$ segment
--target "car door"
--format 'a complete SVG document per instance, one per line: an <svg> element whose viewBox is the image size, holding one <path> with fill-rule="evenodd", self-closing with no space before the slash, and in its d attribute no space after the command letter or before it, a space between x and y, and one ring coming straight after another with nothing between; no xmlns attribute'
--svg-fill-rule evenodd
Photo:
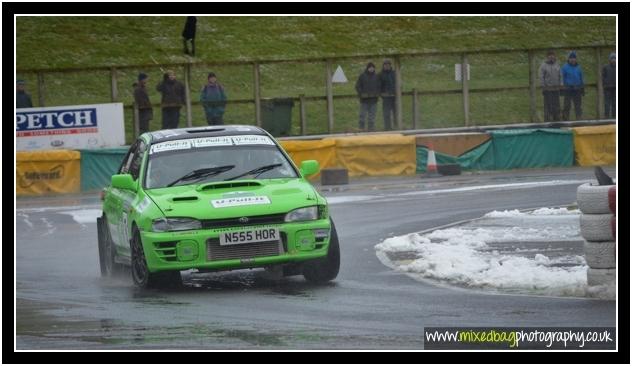
<svg viewBox="0 0 632 366"><path fill-rule="evenodd" d="M123 226L126 221L126 215L124 212L124 202L130 194L135 194L132 191L111 187L110 186L109 195L106 200L109 204L107 211L108 226L110 230L111 236L118 253L124 251L124 247L129 247L128 241L126 241L125 234L126 230L122 230ZM130 148L121 165L117 174L131 174L130 169L137 154L140 142L136 141Z"/></svg>
<svg viewBox="0 0 632 366"><path fill-rule="evenodd" d="M131 258L131 249L130 245L131 233L131 223L130 214L132 214L133 205L139 193L131 190L119 190L120 214L119 228L120 246L118 249L118 253L125 257ZM135 182L139 182L143 158L145 150L145 143L141 140L139 140L136 147L132 153L127 171L127 174L131 175ZM139 184L139 190L141 185Z"/></svg>

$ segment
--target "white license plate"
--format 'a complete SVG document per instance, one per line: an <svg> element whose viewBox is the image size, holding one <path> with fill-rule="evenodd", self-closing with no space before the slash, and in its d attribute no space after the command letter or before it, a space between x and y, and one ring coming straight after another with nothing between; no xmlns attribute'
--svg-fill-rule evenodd
<svg viewBox="0 0 632 366"><path fill-rule="evenodd" d="M264 228L262 229L257 229L235 232L228 232L220 234L220 245L231 245L258 242L280 241L280 233L278 229L274 228Z"/></svg>

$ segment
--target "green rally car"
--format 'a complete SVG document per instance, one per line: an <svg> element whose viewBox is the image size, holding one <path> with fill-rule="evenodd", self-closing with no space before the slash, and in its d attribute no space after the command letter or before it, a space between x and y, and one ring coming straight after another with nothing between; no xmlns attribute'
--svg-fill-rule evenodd
<svg viewBox="0 0 632 366"><path fill-rule="evenodd" d="M303 275L308 281L327 282L337 277L340 262L338 238L334 224L329 215L327 202L305 178L318 172L318 163L313 160L303 161L299 170L279 144L263 129L252 126L211 126L200 128L187 128L144 133L132 144L111 184L103 190L103 215L97 219L100 267L102 276L109 276L121 269L122 265L130 266L134 283L142 288L181 283L180 270L212 271L262 267L283 271L284 275Z"/></svg>

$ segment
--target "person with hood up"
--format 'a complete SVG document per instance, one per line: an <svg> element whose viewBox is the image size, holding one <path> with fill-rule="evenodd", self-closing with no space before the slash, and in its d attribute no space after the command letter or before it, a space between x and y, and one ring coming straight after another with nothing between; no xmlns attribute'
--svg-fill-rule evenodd
<svg viewBox="0 0 632 366"><path fill-rule="evenodd" d="M605 107L604 112L606 118L616 118L616 54L612 52L609 56L609 63L603 66L602 73L602 77L604 93L604 101Z"/></svg>
<svg viewBox="0 0 632 366"><path fill-rule="evenodd" d="M380 81L378 76L375 71L375 65L371 62L369 62L366 67L365 71L360 75L355 85L356 91L360 100L359 128L364 131L365 127L365 120L368 113L368 127L369 131L375 131L375 119L377 102L380 95Z"/></svg>
<svg viewBox="0 0 632 366"><path fill-rule="evenodd" d="M185 89L183 84L177 80L173 71L169 70L163 76L163 80L157 85L157 89L162 95L161 103L162 115L162 129L170 129L178 127L181 107L185 104Z"/></svg>
<svg viewBox="0 0 632 366"><path fill-rule="evenodd" d="M549 50L547 53L547 59L540 65L539 74L544 102L544 121L559 121L560 117L560 100L559 102L561 81L560 67L556 60L556 56L554 50Z"/></svg>
<svg viewBox="0 0 632 366"><path fill-rule="evenodd" d="M139 130L140 134L149 131L149 121L153 119L153 108L149 98L148 93L146 87L149 78L147 74L141 72L138 76L138 83L134 84L135 85L134 94L134 100L139 112Z"/></svg>
<svg viewBox="0 0 632 366"><path fill-rule="evenodd" d="M381 87L381 93L383 104L383 108L384 130L391 130L391 118L395 119L395 73L392 68L390 60L384 60L382 70L378 75Z"/></svg>
<svg viewBox="0 0 632 366"><path fill-rule="evenodd" d="M571 102L573 103L575 112L575 118L579 121L582 117L582 97L585 93L584 88L583 73L581 67L577 62L577 55L575 51L571 51L569 54L567 63L562 68L562 77L564 89L563 88L564 95L563 118L565 121L569 121L570 114Z"/></svg>
<svg viewBox="0 0 632 366"><path fill-rule="evenodd" d="M223 125L223 116L225 111L226 99L227 99L223 85L217 82L216 73L210 72L207 77L208 83L201 89L200 102L202 103L206 116L208 125Z"/></svg>

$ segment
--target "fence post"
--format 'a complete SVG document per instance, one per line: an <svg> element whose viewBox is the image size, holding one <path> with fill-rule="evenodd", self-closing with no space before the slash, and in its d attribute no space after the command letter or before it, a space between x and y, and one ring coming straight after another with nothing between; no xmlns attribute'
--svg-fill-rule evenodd
<svg viewBox="0 0 632 366"><path fill-rule="evenodd" d="M185 98L186 106L185 104L186 114L186 119L187 127L192 127L192 110L191 106L190 83L190 64L185 64L184 67L185 94Z"/></svg>
<svg viewBox="0 0 632 366"><path fill-rule="evenodd" d="M306 130L306 116L305 105L304 94L300 94L299 97L300 118L300 133L301 135L305 135L307 131Z"/></svg>
<svg viewBox="0 0 632 366"><path fill-rule="evenodd" d="M253 66L254 88L255 112L255 119L256 125L260 127L262 125L261 116L261 105L260 82L260 74L259 63L254 62Z"/></svg>
<svg viewBox="0 0 632 366"><path fill-rule="evenodd" d="M326 65L326 88L327 100L328 132L331 133L333 132L334 122L334 114L333 97L332 74L331 70L332 68L331 60L327 60Z"/></svg>
<svg viewBox="0 0 632 366"><path fill-rule="evenodd" d="M412 130L417 129L419 115L418 112L418 95L417 91L414 87L412 90L412 113L413 117L412 126Z"/></svg>
<svg viewBox="0 0 632 366"><path fill-rule="evenodd" d="M534 51L528 51L529 74L529 78L530 108L530 120L532 124L537 122L536 95L536 85L537 79L536 62L535 55Z"/></svg>
<svg viewBox="0 0 632 366"><path fill-rule="evenodd" d="M139 118L139 110L138 106L136 102L134 102L133 105L133 118L134 134L134 138L137 139L140 133Z"/></svg>
<svg viewBox="0 0 632 366"><path fill-rule="evenodd" d="M601 58L601 49L596 46L595 51L597 83L597 101L596 99L597 104L596 108L597 112L597 118L602 119L605 117L604 104L603 86Z"/></svg>
<svg viewBox="0 0 632 366"><path fill-rule="evenodd" d="M44 107L45 105L45 88L44 75L41 71L37 73L38 85L38 91L39 107Z"/></svg>
<svg viewBox="0 0 632 366"><path fill-rule="evenodd" d="M117 76L117 72L116 70L113 66L110 70L111 85L111 101L115 103L118 99L118 95Z"/></svg>
<svg viewBox="0 0 632 366"><path fill-rule="evenodd" d="M397 129L401 130L403 129L402 122L402 90L401 65L399 56L394 56L395 80L395 122L397 126Z"/></svg>
<svg viewBox="0 0 632 366"><path fill-rule="evenodd" d="M462 55L461 68L462 92L464 119L465 127L469 127L470 122L469 109L469 91L467 67L468 63L467 54L463 53Z"/></svg>

